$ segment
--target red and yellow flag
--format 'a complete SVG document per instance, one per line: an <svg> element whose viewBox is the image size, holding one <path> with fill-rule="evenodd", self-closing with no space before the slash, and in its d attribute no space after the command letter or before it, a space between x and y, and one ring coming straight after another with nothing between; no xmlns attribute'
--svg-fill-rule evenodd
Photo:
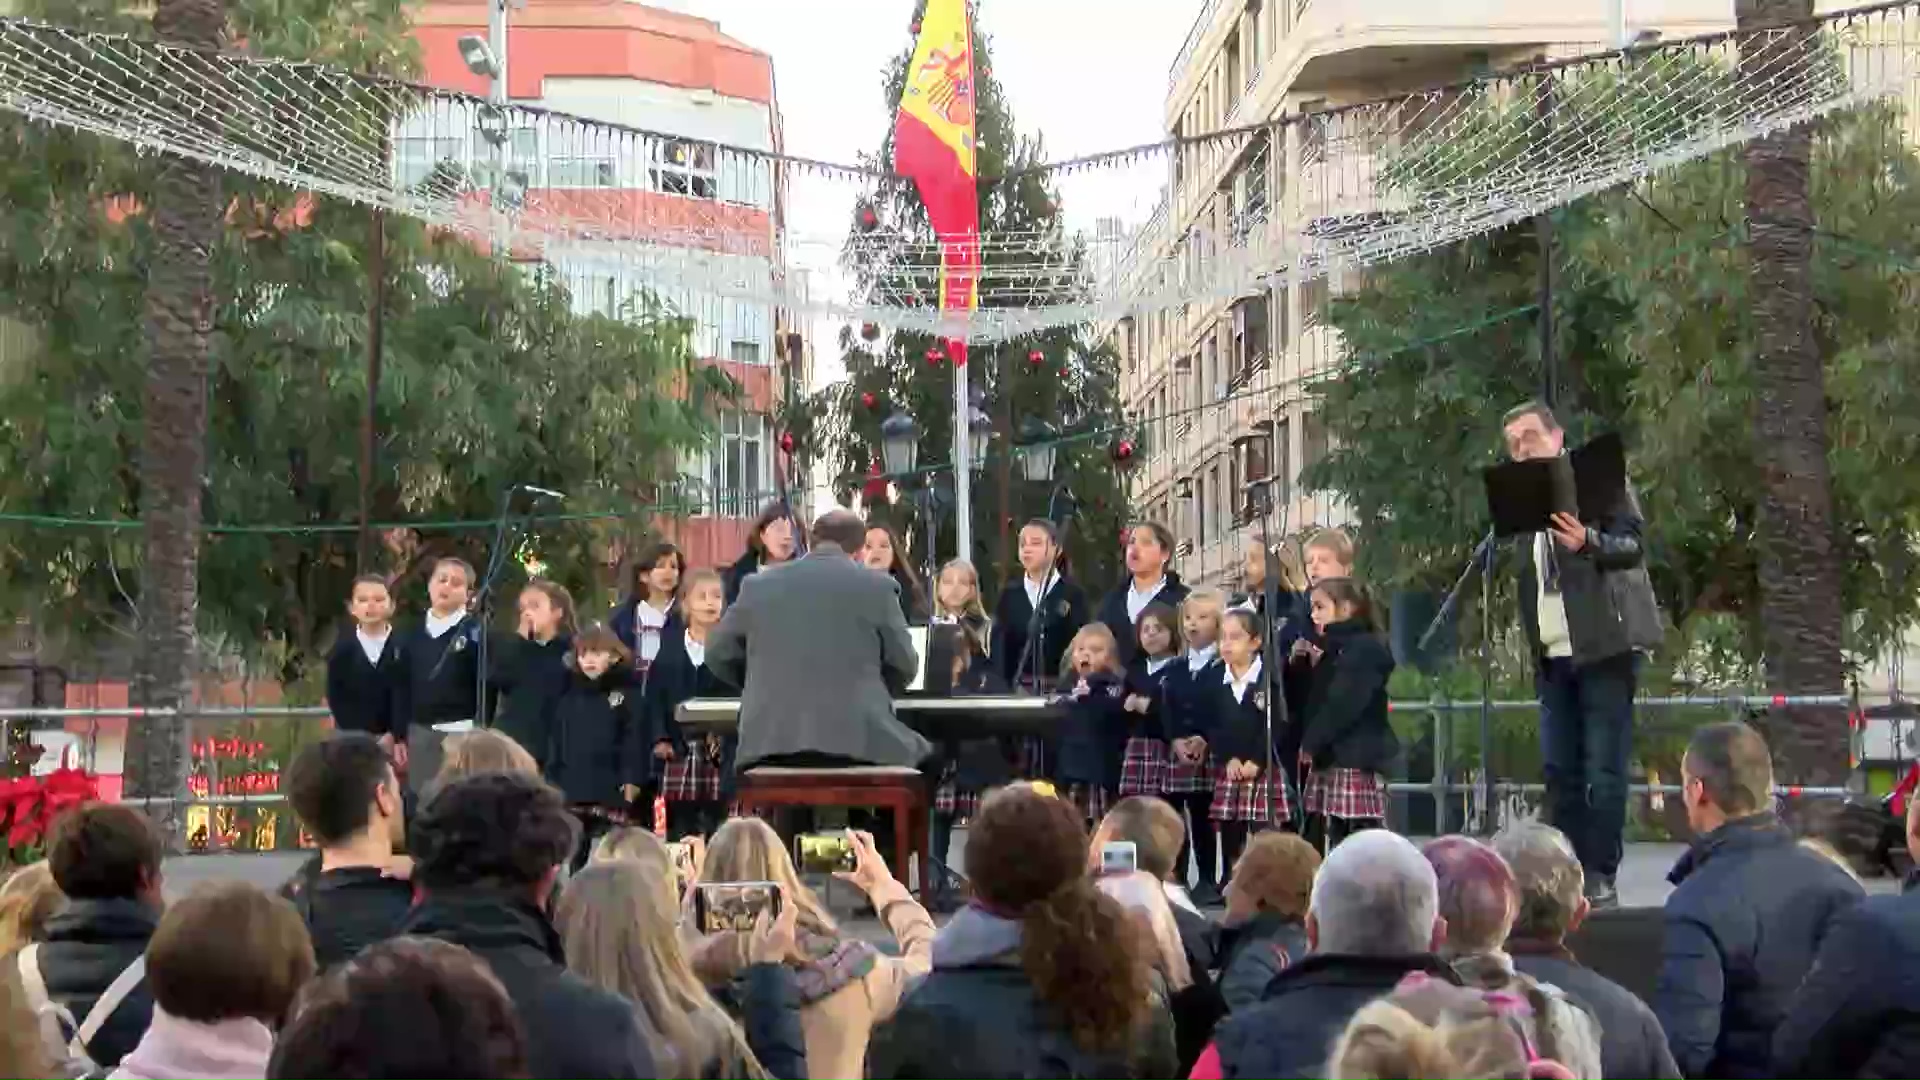
<svg viewBox="0 0 1920 1080"><path fill-rule="evenodd" d="M966 0L927 0L897 117L894 138L894 169L915 182L941 249L940 307L943 311L972 309L977 303L980 249L977 191L974 61ZM948 347L956 365L966 363L965 341L953 340Z"/></svg>

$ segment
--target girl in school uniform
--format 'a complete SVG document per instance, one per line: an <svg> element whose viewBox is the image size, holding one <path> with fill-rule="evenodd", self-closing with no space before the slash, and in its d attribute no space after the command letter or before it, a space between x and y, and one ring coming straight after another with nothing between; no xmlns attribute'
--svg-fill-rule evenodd
<svg viewBox="0 0 1920 1080"><path fill-rule="evenodd" d="M724 613L724 583L720 573L701 569L687 576L675 634L663 642L647 679L644 696L643 721L647 751L631 781L637 790L656 790L666 803L668 834L677 838L692 835L709 836L725 822L733 788L732 767L737 736L693 736L682 731L676 716L679 705L692 698L735 698L740 691L715 676L704 664L706 640Z"/></svg>
<svg viewBox="0 0 1920 1080"><path fill-rule="evenodd" d="M569 685L556 705L549 738L546 771L549 782L561 791L582 825L582 836L572 864L575 871L582 867L595 841L626 815L625 783L634 774L640 726L641 694L626 645L605 625L594 625L576 636Z"/></svg>
<svg viewBox="0 0 1920 1080"><path fill-rule="evenodd" d="M991 628L979 592L977 571L971 562L958 558L944 565L937 579L926 666L932 679L940 674L939 657L952 657L952 694L1009 692L988 658ZM977 810L980 787L958 785L959 747L951 747L934 795L932 826L936 857L943 851L941 836L949 835L956 820L968 818ZM950 641L938 628L950 625L965 641Z"/></svg>
<svg viewBox="0 0 1920 1080"><path fill-rule="evenodd" d="M1217 770L1210 815L1220 826L1223 861L1229 869L1237 862L1250 834L1288 821L1292 816L1287 786L1275 776L1273 748L1278 732L1269 737L1267 707L1276 682L1264 669L1261 653L1265 629L1258 614L1238 608L1224 615L1219 645L1222 664L1217 682L1212 686L1215 736L1212 749Z"/></svg>
<svg viewBox="0 0 1920 1080"><path fill-rule="evenodd" d="M504 696L493 717L493 727L525 747L539 759L548 746L554 707L566 691L572 674L567 664L574 628L574 603L568 591L557 583L536 578L528 583L517 598L518 620L517 637L503 641L489 683Z"/></svg>
<svg viewBox="0 0 1920 1080"><path fill-rule="evenodd" d="M1065 715L1059 727L1058 776L1067 793L1091 824L1100 821L1115 800L1127 736L1126 679L1110 629L1097 621L1081 628L1070 643L1068 666L1060 678Z"/></svg>
<svg viewBox="0 0 1920 1080"><path fill-rule="evenodd" d="M1172 531L1159 522L1147 521L1133 524L1128 531L1125 560L1129 575L1123 587L1114 587L1103 598L1096 616L1109 627L1116 641L1121 643L1119 657L1123 664L1130 663L1135 646L1137 622L1148 604L1157 602L1176 607L1190 592L1168 566L1174 550Z"/></svg>
<svg viewBox="0 0 1920 1080"><path fill-rule="evenodd" d="M893 530L887 525L873 524L867 528L861 559L867 567L888 575L895 581L899 591L899 602L904 617L909 626L926 625L929 618L929 610L922 586Z"/></svg>
<svg viewBox="0 0 1920 1080"><path fill-rule="evenodd" d="M1015 775L1016 749L1009 740L985 739L947 743L941 748L945 759L934 798L931 820L931 853L942 872L933 907L957 910L959 903L953 892L955 880L947 868L954 826L976 813L982 792L1006 783ZM930 629L927 647L925 693L934 697L959 697L1006 694L1008 690L981 650L980 640L959 623L935 623Z"/></svg>
<svg viewBox="0 0 1920 1080"><path fill-rule="evenodd" d="M1310 615L1310 590L1318 581L1336 578L1352 578L1356 553L1353 541L1344 530L1335 528L1318 530L1303 544L1303 585L1297 601L1298 632L1287 634L1276 643L1276 653L1284 659L1283 688L1290 722L1278 747L1280 766L1289 773L1295 791L1300 791L1306 780L1306 773L1300 762L1300 747L1314 668L1312 660L1317 634Z"/></svg>
<svg viewBox="0 0 1920 1080"><path fill-rule="evenodd" d="M1171 667L1164 685L1169 746L1168 768L1163 785L1164 798L1187 818L1187 834L1176 864L1183 876L1191 852L1196 870L1192 898L1203 907L1221 903L1215 827L1210 815L1215 775L1209 738L1213 735L1213 689L1222 679L1217 645L1223 613L1223 599L1213 590L1196 590L1181 603L1181 629L1187 652Z"/></svg>
<svg viewBox="0 0 1920 1080"><path fill-rule="evenodd" d="M634 655L634 670L644 678L665 639L676 631L668 625L674 621L676 599L687 570L684 554L672 543L657 540L645 548L633 565L633 580L631 592L609 618L609 626Z"/></svg>
<svg viewBox="0 0 1920 1080"><path fill-rule="evenodd" d="M353 632L340 635L327 661L326 700L337 730L363 732L377 736L390 750L405 709L406 672L398 640L391 624L393 601L385 579L377 575L362 575L352 582L348 609L354 623Z"/></svg>
<svg viewBox="0 0 1920 1080"><path fill-rule="evenodd" d="M1313 669L1298 759L1307 776L1301 788L1309 841L1327 852L1353 832L1382 826L1387 812L1387 773L1399 754L1399 743L1388 721L1387 683L1395 665L1390 651L1375 631L1366 592L1349 578L1328 578L1312 586L1311 614L1319 633L1310 654Z"/></svg>
<svg viewBox="0 0 1920 1080"><path fill-rule="evenodd" d="M957 625L974 638L974 651L984 658L991 654L991 622L985 610L980 590L977 569L968 559L953 559L943 566L936 580L931 625Z"/></svg>
<svg viewBox="0 0 1920 1080"><path fill-rule="evenodd" d="M1133 662L1127 666L1124 706L1128 730L1118 790L1121 797L1139 796L1162 797L1168 772L1168 714L1165 687L1182 655L1179 618L1173 607L1156 602L1142 611L1138 624L1138 646Z"/></svg>
<svg viewBox="0 0 1920 1080"><path fill-rule="evenodd" d="M1070 641L1090 619L1086 592L1060 568L1061 551L1058 531L1051 522L1035 519L1022 527L1018 537L1018 556L1023 573L1002 590L993 612L989 655L1002 679L1015 692L1050 693L1056 673L1062 668ZM1029 779L1051 778L1048 741L1035 735L1021 739L1020 776Z"/></svg>
<svg viewBox="0 0 1920 1080"><path fill-rule="evenodd" d="M724 571L725 601L729 606L737 601L740 590L746 578L764 569L789 561L795 557L798 543L792 512L786 502L776 501L766 505L750 525L746 552Z"/></svg>
<svg viewBox="0 0 1920 1080"><path fill-rule="evenodd" d="M405 663L407 714L395 730L396 762L406 767L409 788L418 794L436 777L442 760L441 745L446 735L471 730L480 708L477 666L481 628L467 609L476 577L470 564L456 557L437 560L428 583L429 609L420 625L402 636L399 651Z"/></svg>

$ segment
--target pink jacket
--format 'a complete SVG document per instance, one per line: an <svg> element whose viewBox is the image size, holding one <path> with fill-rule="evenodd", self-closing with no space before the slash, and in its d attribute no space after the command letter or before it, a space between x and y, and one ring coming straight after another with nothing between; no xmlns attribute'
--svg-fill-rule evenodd
<svg viewBox="0 0 1920 1080"><path fill-rule="evenodd" d="M264 1076L273 1046L273 1032L262 1022L249 1018L232 1019L208 1025L173 1017L155 1005L150 1026L135 1049L125 1056L108 1080L258 1080Z"/></svg>

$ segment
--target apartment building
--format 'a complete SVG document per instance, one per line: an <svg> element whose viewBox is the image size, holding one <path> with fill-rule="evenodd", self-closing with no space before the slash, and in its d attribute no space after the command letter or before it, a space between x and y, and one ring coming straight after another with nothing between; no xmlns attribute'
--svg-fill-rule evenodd
<svg viewBox="0 0 1920 1080"><path fill-rule="evenodd" d="M1271 523L1285 534L1344 521L1349 513L1335 493L1302 491L1300 473L1327 452L1327 433L1316 417L1310 387L1337 363L1343 346L1325 318L1329 298L1357 284L1356 276L1187 305L1121 320L1112 333L1122 359L1122 388L1131 414L1144 424L1146 454L1133 488L1135 511L1169 524L1180 541L1180 568L1188 581L1231 583L1245 545L1261 528L1247 512L1246 484L1274 477L1278 509ZM1502 67L1607 49L1614 29L1609 0L1446 0L1207 0L1169 71L1164 126L1169 136L1189 137L1458 82ZM1231 152L1219 146L1192 147L1175 154L1164 201L1123 260L1122 289L1158 276L1199 280L1208 262L1229 248L1265 244L1282 251L1318 221L1377 210L1369 161L1343 162L1340 168L1310 167L1328 160L1310 125L1289 125L1281 138L1253 137ZM1626 0L1626 31L1675 38L1731 28L1732 0Z"/></svg>
<svg viewBox="0 0 1920 1080"><path fill-rule="evenodd" d="M664 289L660 274L639 269L650 253L658 267L679 259L730 280L762 283L764 295L789 271L779 229L785 213L785 181L766 159L732 150L779 152L784 146L771 57L725 34L717 23L672 8L619 0L528 0L509 9L507 87L509 102L622 127L619 137L601 137L555 122L513 129L506 137L503 158L525 188L520 202L527 214L591 215L606 223L595 239L552 244L539 254L569 286L577 309L617 316L643 288L694 322L695 352L739 380L746 392L738 409L719 416L717 440L709 449L680 463L692 511L657 523L686 549L691 563L706 566L738 557L749 522L773 488L779 455L772 421L783 401L810 386L808 348L784 309L692 288ZM489 80L468 69L458 39L486 35L490 0L429 0L416 15L415 32L430 85L485 96ZM393 145L399 182L413 184L449 160L470 168L487 164L495 151L467 110L451 109L413 118L401 127Z"/></svg>

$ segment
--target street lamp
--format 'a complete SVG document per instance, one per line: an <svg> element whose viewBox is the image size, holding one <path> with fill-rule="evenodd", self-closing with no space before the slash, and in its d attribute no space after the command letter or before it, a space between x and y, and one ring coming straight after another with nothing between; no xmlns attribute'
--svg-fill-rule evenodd
<svg viewBox="0 0 1920 1080"><path fill-rule="evenodd" d="M969 409L970 415L968 427L969 465L972 471L977 474L983 469L990 447L993 431L993 425L991 419L977 404Z"/></svg>
<svg viewBox="0 0 1920 1080"><path fill-rule="evenodd" d="M911 418L902 412L896 412L883 422L880 429L882 456L887 472L896 477L903 477L914 472L917 460L918 427Z"/></svg>
<svg viewBox="0 0 1920 1080"><path fill-rule="evenodd" d="M1045 484L1052 482L1056 463L1055 429L1044 421L1030 416L1022 426L1021 460L1023 478L1032 483Z"/></svg>
<svg viewBox="0 0 1920 1080"><path fill-rule="evenodd" d="M499 74L499 67L496 55L486 39L482 36L469 34L460 36L457 43L460 54L468 70L477 76L490 79L496 78Z"/></svg>

